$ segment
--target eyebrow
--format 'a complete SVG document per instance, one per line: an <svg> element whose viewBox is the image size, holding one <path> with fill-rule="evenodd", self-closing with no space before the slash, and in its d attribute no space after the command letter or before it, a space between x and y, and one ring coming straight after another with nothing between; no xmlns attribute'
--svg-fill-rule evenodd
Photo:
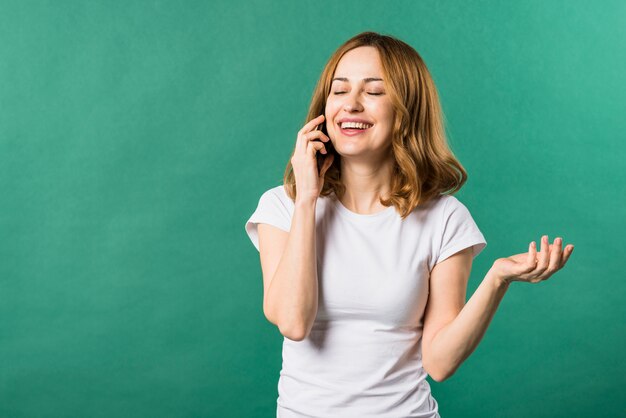
<svg viewBox="0 0 626 418"><path fill-rule="evenodd" d="M362 80L366 82L365 83L376 81L383 81L383 79L382 78L368 77L369 78L365 78ZM349 81L348 78L344 77L335 77L337 78L333 78L331 82L338 81L343 81L347 82Z"/></svg>

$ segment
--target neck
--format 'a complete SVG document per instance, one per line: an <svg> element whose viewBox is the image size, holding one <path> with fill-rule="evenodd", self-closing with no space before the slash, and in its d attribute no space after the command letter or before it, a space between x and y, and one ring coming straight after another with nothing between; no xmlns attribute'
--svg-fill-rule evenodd
<svg viewBox="0 0 626 418"><path fill-rule="evenodd" d="M388 197L390 190L391 178L393 170L393 160L388 158L375 163L351 160L342 158L341 169L342 181L346 188L344 195L339 198L343 205L349 209L357 213L373 213L384 209L385 207L380 202L380 197Z"/></svg>

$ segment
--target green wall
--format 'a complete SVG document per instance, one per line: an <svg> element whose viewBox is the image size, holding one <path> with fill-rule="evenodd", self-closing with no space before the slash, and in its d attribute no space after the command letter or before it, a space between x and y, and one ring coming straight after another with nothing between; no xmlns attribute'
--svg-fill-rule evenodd
<svg viewBox="0 0 626 418"><path fill-rule="evenodd" d="M469 173L469 181L457 196L468 206L489 244L475 261L468 292L469 298L495 259L526 251L528 243L546 233L577 246L566 268L540 284L513 283L480 346L449 381L430 383L443 417L570 417L615 416L625 413L624 318L626 207L626 2L524 1L519 3L478 1L310 2L26 1L2 0L0 10L0 417L271 417L275 412L282 337L262 314L262 280L258 254L243 230L263 191L280 184L297 133L304 121L312 89L325 62L338 45L360 31L373 30L397 36L416 48L429 66L441 95L451 147Z"/></svg>

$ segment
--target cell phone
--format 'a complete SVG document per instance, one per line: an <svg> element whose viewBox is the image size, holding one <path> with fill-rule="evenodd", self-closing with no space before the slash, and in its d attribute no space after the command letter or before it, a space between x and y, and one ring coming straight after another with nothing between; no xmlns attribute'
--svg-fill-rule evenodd
<svg viewBox="0 0 626 418"><path fill-rule="evenodd" d="M318 173L320 172L324 161L330 154L335 152L332 143L332 141L324 142L320 139L317 138L313 140L324 143L325 148L328 154L324 154L319 151L316 154ZM326 129L326 124L324 120L324 122L314 128L317 130L321 129L321 131L328 137L328 133Z"/></svg>

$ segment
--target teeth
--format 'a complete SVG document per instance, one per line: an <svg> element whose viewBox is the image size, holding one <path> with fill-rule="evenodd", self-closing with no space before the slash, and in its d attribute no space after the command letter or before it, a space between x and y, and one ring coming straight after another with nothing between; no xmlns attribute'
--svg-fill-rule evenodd
<svg viewBox="0 0 626 418"><path fill-rule="evenodd" d="M370 124L353 122L345 122L341 123L341 128L345 129L350 128L365 129L369 128L374 125Z"/></svg>

